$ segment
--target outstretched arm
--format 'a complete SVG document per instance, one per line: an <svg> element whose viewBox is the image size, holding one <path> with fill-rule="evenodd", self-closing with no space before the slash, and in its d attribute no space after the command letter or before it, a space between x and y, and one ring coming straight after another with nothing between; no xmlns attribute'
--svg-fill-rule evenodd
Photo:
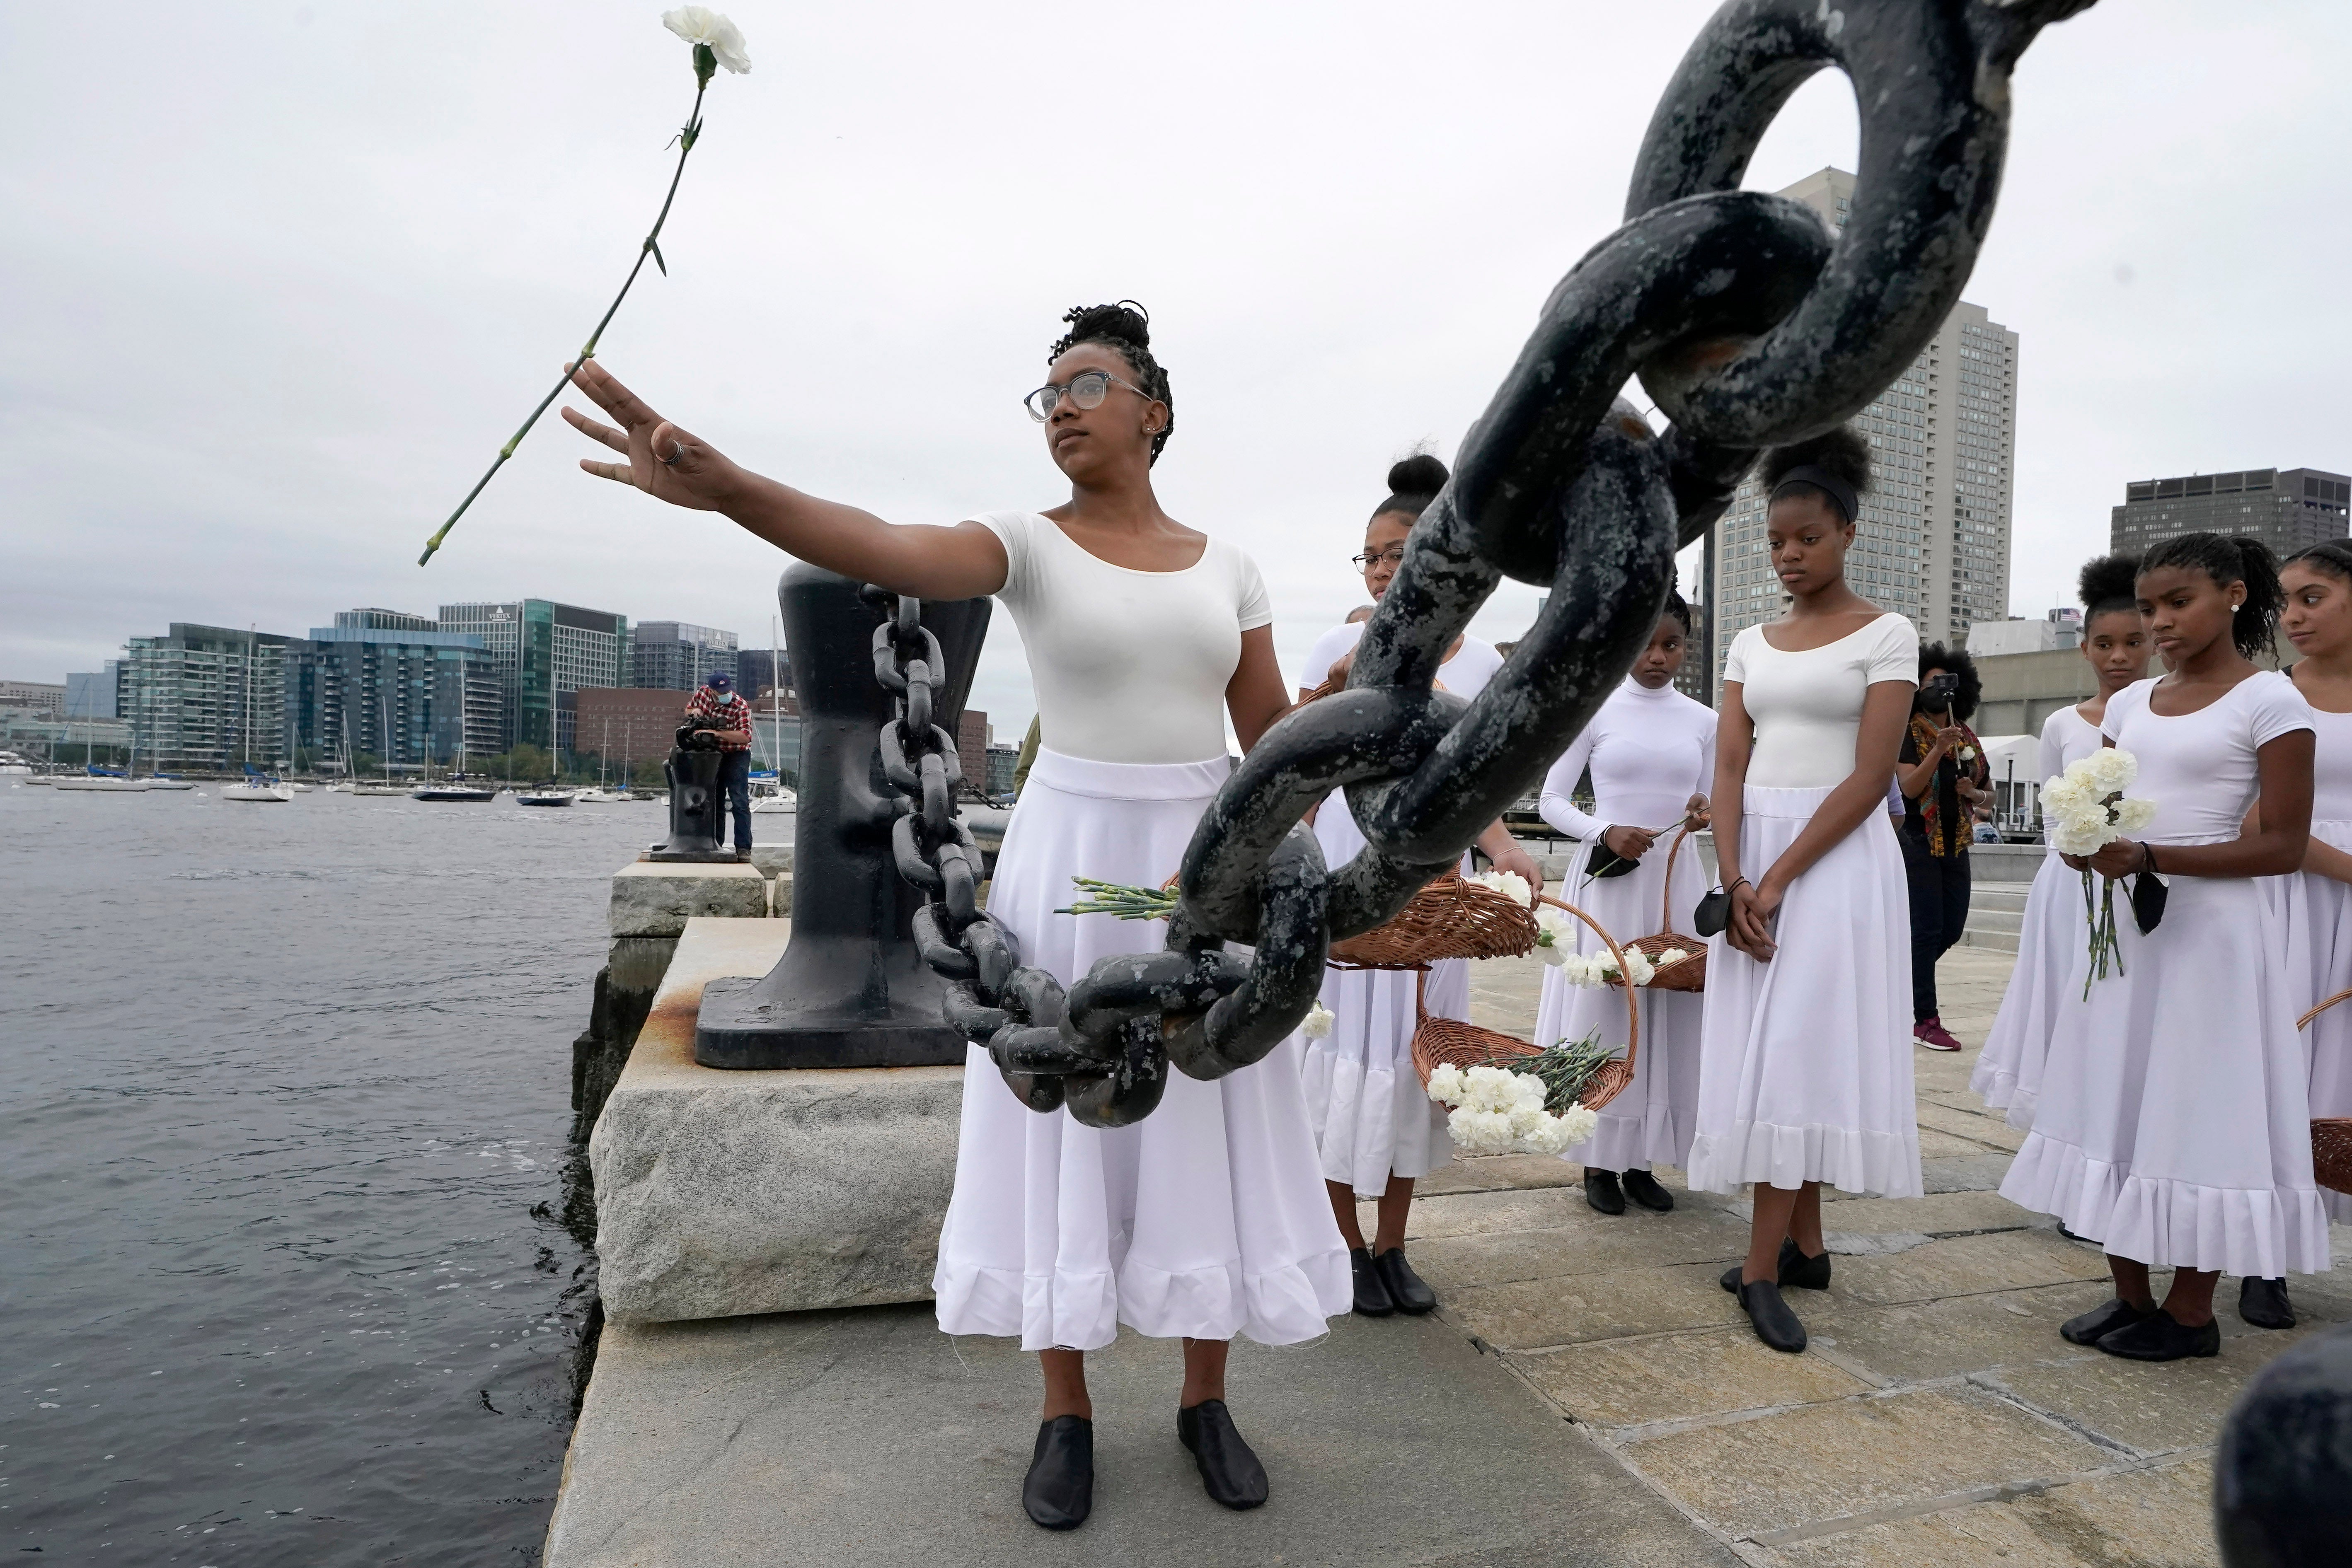
<svg viewBox="0 0 2352 1568"><path fill-rule="evenodd" d="M969 520L952 527L892 525L861 509L817 498L740 467L708 444L660 416L593 360L574 368L572 382L619 424L617 430L565 407L562 414L573 427L623 456L620 462L581 460L587 473L626 484L678 507L719 512L787 553L818 566L899 592L943 600L981 597L1004 587L1009 564L1001 542L985 526Z"/></svg>

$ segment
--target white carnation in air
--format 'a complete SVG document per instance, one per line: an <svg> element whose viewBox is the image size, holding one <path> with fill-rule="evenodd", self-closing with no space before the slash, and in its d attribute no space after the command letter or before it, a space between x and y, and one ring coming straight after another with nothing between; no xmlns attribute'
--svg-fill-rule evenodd
<svg viewBox="0 0 2352 1568"><path fill-rule="evenodd" d="M733 74L747 74L751 68L745 41L740 30L725 15L701 5L688 5L663 14L663 26L682 40L697 46L709 47L719 64Z"/></svg>

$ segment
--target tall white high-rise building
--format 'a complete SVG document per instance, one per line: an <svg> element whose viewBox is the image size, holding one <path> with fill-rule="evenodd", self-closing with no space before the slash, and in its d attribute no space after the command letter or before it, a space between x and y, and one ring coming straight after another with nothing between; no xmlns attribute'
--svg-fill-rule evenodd
<svg viewBox="0 0 2352 1568"><path fill-rule="evenodd" d="M2018 336L1964 300L1902 376L1853 422L1872 441L1874 489L1864 497L1847 576L1858 593L1914 621L1923 639L1964 645L1971 622L2005 619L2008 610ZM1707 594L1717 676L1732 638L1745 627L1778 618L1786 601L1770 567L1763 527L1767 497L1751 476L1722 519ZM1779 193L1814 207L1835 230L1846 224L1854 183L1853 174L1825 168Z"/></svg>

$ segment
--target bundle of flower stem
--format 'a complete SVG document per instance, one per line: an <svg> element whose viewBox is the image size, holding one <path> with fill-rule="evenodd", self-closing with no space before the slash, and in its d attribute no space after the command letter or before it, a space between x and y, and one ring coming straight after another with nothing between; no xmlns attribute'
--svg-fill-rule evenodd
<svg viewBox="0 0 2352 1568"><path fill-rule="evenodd" d="M1547 1092L1545 1108L1555 1115L1578 1101L1586 1084L1603 1064L1621 1053L1619 1048L1601 1043L1598 1025L1580 1040L1563 1040L1533 1055L1494 1063L1517 1072L1536 1077L1544 1083Z"/></svg>
<svg viewBox="0 0 2352 1568"><path fill-rule="evenodd" d="M1150 888L1119 884L1080 875L1070 879L1084 896L1056 912L1074 915L1108 914L1120 919L1137 920L1167 919L1172 915L1180 895L1175 888Z"/></svg>

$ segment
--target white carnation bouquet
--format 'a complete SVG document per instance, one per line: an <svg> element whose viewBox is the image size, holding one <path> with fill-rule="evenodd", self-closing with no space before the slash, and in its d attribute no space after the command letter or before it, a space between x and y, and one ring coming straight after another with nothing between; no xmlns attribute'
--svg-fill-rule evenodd
<svg viewBox="0 0 2352 1568"><path fill-rule="evenodd" d="M2144 799L2126 799L2123 793L2137 780L2137 763L2130 751L2106 747L2068 766L2063 774L2044 781L2040 800L2051 845L2063 855L2086 858L2116 840L2148 828L2156 816L2157 803ZM2112 881L2105 881L2094 900L2094 873L2085 867L2082 873L2091 957L2084 995L2093 980L2106 978L2110 960L2118 975L2124 972L2116 936Z"/></svg>
<svg viewBox="0 0 2352 1568"><path fill-rule="evenodd" d="M1554 1071L1572 1067L1571 1057L1592 1045L1591 1039L1522 1060L1523 1071L1481 1064L1464 1069L1450 1063L1440 1064L1430 1075L1427 1091L1433 1101L1452 1107L1447 1127L1454 1143L1467 1155L1520 1153L1557 1155L1592 1135L1598 1113L1570 1100L1556 1115L1548 1107L1556 1091L1537 1068L1548 1056L1560 1055Z"/></svg>

